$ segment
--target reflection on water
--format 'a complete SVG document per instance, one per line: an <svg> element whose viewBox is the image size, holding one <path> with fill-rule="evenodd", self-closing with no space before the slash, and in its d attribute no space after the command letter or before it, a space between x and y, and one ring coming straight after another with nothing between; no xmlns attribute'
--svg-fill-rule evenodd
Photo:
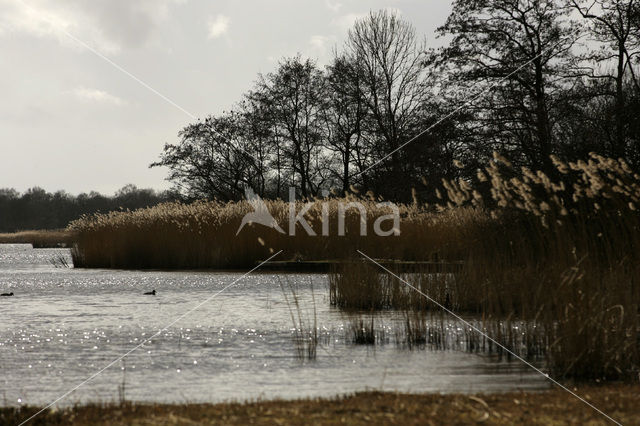
<svg viewBox="0 0 640 426"><path fill-rule="evenodd" d="M547 386L545 379L518 363L495 362L486 357L458 351L403 350L392 344L371 347L350 345L347 335L348 319L329 305L326 275L256 273L245 278L140 348L71 395L64 403L117 400L119 387L124 381L126 398L131 400L165 402L209 402L280 397L289 398L336 395L366 389L410 391L460 392L542 388ZM0 388L4 404L45 404L56 398L242 275L237 273L86 270L55 267L51 260L61 256L70 257L66 249L33 249L25 245L0 245L0 292L14 292L16 296L0 298L0 358L2 365ZM320 344L316 361L303 363L296 358L292 335L291 315L279 286L284 279L297 286L303 315L313 316L312 286L314 290ZM396 319L389 312L388 323L378 325L385 328ZM157 296L141 295L152 288L157 290ZM449 324L454 332L458 325Z"/></svg>

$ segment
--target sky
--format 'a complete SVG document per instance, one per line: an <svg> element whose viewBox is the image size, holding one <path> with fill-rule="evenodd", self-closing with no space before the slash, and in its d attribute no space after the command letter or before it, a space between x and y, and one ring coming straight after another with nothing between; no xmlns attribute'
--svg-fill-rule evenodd
<svg viewBox="0 0 640 426"><path fill-rule="evenodd" d="M340 48L353 22L370 11L386 8L395 10L416 27L417 32L431 46L441 45L433 31L446 20L451 8L450 0L37 0L0 0L0 188L14 188L21 192L36 185L49 191L64 190L73 194L95 190L108 195L127 184L161 190L171 187L165 179L168 170L160 168L149 169L148 165L158 159L165 143L176 143L179 130L199 118L231 109L252 86L259 74L273 71L281 58L298 54L314 59L322 66L329 63L334 48Z"/></svg>

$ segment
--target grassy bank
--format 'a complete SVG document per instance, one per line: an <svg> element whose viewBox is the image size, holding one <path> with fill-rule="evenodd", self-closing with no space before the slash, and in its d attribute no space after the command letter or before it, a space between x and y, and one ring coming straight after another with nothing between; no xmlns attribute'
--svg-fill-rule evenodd
<svg viewBox="0 0 640 426"><path fill-rule="evenodd" d="M63 410L45 412L31 423L35 425L124 425L247 424L269 425L274 424L412 424L431 425L470 424L477 423L501 425L522 424L554 424L558 425L581 424L600 425L611 424L607 419L566 392L558 389L544 392L513 392L500 394L474 395L405 394L368 392L338 398L290 401L271 401L246 403L161 405L157 404L126 404L80 406ZM575 391L615 420L627 425L640 424L640 386L609 385L597 387L580 387ZM0 424L16 424L36 412L37 408L0 408Z"/></svg>
<svg viewBox="0 0 640 426"><path fill-rule="evenodd" d="M0 244L32 244L34 248L44 248L67 247L72 247L73 237L72 233L67 230L30 230L13 233L0 233Z"/></svg>

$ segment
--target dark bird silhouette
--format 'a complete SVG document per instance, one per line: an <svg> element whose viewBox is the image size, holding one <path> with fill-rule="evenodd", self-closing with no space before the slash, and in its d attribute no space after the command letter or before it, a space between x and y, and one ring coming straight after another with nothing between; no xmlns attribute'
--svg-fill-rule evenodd
<svg viewBox="0 0 640 426"><path fill-rule="evenodd" d="M145 292L144 295L154 295L155 297L156 293L156 290L155 289L149 292Z"/></svg>
<svg viewBox="0 0 640 426"><path fill-rule="evenodd" d="M6 297L13 296L14 296L14 293L12 292L10 293L4 293L0 294L0 296Z"/></svg>

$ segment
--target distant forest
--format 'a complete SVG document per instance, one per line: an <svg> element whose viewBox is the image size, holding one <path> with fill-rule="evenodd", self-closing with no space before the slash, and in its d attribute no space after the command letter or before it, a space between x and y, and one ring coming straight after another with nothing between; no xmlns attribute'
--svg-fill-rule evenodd
<svg viewBox="0 0 640 426"><path fill-rule="evenodd" d="M617 159L622 158L637 172L640 168L640 0L454 0L450 16L436 32L447 44L441 48L429 48L408 19L388 10L374 12L355 22L342 46L337 46L331 63L322 68L315 61L299 56L284 58L272 72L258 76L257 81L228 112L192 122L180 132L178 142L167 144L154 166L168 167L170 180L181 193L196 198L241 199L247 185L263 197L287 198L290 185L297 188L299 196L317 196L329 189L340 195L354 188L361 193L370 191L391 200L410 200L414 188L424 201L444 179L473 179L478 170L489 163L495 150L518 166L553 174L552 155L564 161L588 160L590 152Z"/></svg>
<svg viewBox="0 0 640 426"><path fill-rule="evenodd" d="M136 209L150 206L175 199L175 194L168 192L157 192L151 189L140 189L133 185L127 185L116 192L114 196L106 196L93 191L88 194L84 193L74 196L62 191L50 193L39 187L32 188L21 194L13 189L0 189L0 232L12 232L36 229L57 229L66 227L69 222L78 218L82 215L124 209Z"/></svg>

